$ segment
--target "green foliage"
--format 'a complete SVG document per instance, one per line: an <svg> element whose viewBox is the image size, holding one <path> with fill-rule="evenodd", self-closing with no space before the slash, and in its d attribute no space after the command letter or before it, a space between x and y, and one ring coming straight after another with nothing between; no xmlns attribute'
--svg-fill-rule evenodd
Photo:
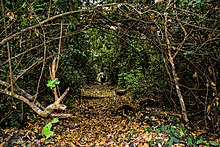
<svg viewBox="0 0 220 147"><path fill-rule="evenodd" d="M169 138L168 142L166 142L166 146L169 147L171 147L173 144L178 143L181 141L179 140L186 142L187 145L190 146L194 146L206 144L204 145L208 146L212 145L213 146L219 146L219 143L215 141L208 141L204 140L202 136L200 136L196 141L195 137L192 132L181 126L175 126L171 125L169 126L162 124L163 125L159 126L155 129L151 128L152 127L146 128L143 130L146 132L150 132L148 133L155 132L157 134L161 133L159 132L166 133ZM155 143L153 142L159 143L160 141L161 140L157 140L151 139L150 143L153 144Z"/></svg>
<svg viewBox="0 0 220 147"><path fill-rule="evenodd" d="M202 135L196 142L197 145L202 144L203 140L203 139Z"/></svg>
<svg viewBox="0 0 220 147"><path fill-rule="evenodd" d="M60 81L58 81L58 78L53 79L55 80L48 80L48 82L47 87L49 87L52 91L53 87L54 89L56 85L59 85Z"/></svg>
<svg viewBox="0 0 220 147"><path fill-rule="evenodd" d="M165 2L153 5L148 2L127 3L133 7L127 7L120 6L120 13L119 12L119 5L114 11L110 6L108 10L102 9L96 11L96 8L90 10L89 6L97 4L88 4L88 13L78 13L59 17L59 15L67 12L81 9L86 11L87 7L78 0L53 0L51 8L49 1L38 0L34 1L25 0L7 1L4 2L5 7L6 25L8 32L9 41L8 41L11 51L13 75L16 77L25 73L21 78L17 79L15 84L28 93L35 94L39 83L39 89L44 90L46 85L52 89L58 84L58 81L47 81L49 74L47 70L52 56L57 56L57 48L59 44L60 22L63 22L63 33L60 65L58 71L59 80L62 81L62 86L66 86L70 87L74 90L79 91L83 84L95 83L96 76L102 66L106 72L110 82L116 84L129 90L138 97L165 97L172 100L171 105L177 102L171 67L167 57L166 42L163 30L159 30L163 36L155 36L157 29L164 28L165 20L164 18ZM219 14L219 5L218 1L210 0L187 0L183 1L177 0L175 4L178 9L173 9L173 3L167 11L169 16L168 29L170 41L172 47L171 54L175 55L175 63L181 89L188 110L195 110L190 108L192 102L201 106L200 109L204 108L202 104L206 103L204 99L192 99L195 97L207 97L208 106L219 90L219 86L211 87L207 96L206 91L200 89L207 89L207 84L214 82L214 85L218 85L219 77L219 55L220 51L218 38ZM1 53L1 61L0 74L1 80L8 81L9 66L6 49L7 45L3 43ZM36 63L44 56L43 46L47 47L46 55L46 59L43 78L38 82L39 76L41 72L41 64L36 64L37 68L28 68ZM7 106L11 106L15 103L8 96L5 101L1 100L2 104L0 110L7 112ZM29 26L31 27L39 24L40 22L41 26L21 33L21 30ZM173 128L169 128L170 133L175 137L181 135ZM56 18L49 21L45 21L48 17L48 9L50 7L50 17L57 16ZM0 19L0 26L1 32L4 32L3 21L2 16ZM208 127L213 127L216 123L211 115L211 122ZM190 136L189 145L195 142ZM0 42L8 36L1 35ZM152 21L156 24L145 24ZM30 69L26 74L25 69ZM186 31L187 36L183 36ZM187 42L182 42L185 38ZM192 92L191 93L191 89L196 89ZM167 63L166 69L164 63ZM111 0L107 2L115 2ZM170 142L174 142L173 138Z"/></svg>
<svg viewBox="0 0 220 147"><path fill-rule="evenodd" d="M210 145L215 146L219 146L220 144L218 142L214 141L209 141Z"/></svg>
<svg viewBox="0 0 220 147"><path fill-rule="evenodd" d="M154 144L154 142L155 140L153 136L149 143L152 147Z"/></svg>
<svg viewBox="0 0 220 147"><path fill-rule="evenodd" d="M193 140L190 136L187 140L187 145L192 145L193 144Z"/></svg>
<svg viewBox="0 0 220 147"><path fill-rule="evenodd" d="M191 51L187 51L183 52L184 57L185 56L189 56L192 55L193 52Z"/></svg>
<svg viewBox="0 0 220 147"><path fill-rule="evenodd" d="M26 26L28 23L28 18L23 18L22 21L22 25Z"/></svg>
<svg viewBox="0 0 220 147"><path fill-rule="evenodd" d="M53 122L54 123L58 123L59 121L59 119L58 118L54 118L52 121L45 125L41 133L41 134L46 136L46 140L48 140L52 135L53 137L54 132L52 131L51 130Z"/></svg>

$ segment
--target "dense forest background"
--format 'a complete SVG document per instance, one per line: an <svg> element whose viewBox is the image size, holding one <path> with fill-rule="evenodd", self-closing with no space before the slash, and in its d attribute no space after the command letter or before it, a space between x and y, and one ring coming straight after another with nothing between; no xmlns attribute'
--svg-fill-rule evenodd
<svg viewBox="0 0 220 147"><path fill-rule="evenodd" d="M148 98L155 100L161 108L181 114L183 122L191 124L194 128L203 127L209 132L218 133L220 129L219 83L220 79L220 8L219 1L213 0L168 0L164 1L142 0L99 0L95 1L81 0L1 0L0 34L0 127L16 126L28 115L35 113L43 117L67 117L72 116L64 111L68 108L68 95L80 95L83 88L87 85L97 84L97 75L102 69L106 73L108 85L128 90L132 96L133 101Z"/></svg>

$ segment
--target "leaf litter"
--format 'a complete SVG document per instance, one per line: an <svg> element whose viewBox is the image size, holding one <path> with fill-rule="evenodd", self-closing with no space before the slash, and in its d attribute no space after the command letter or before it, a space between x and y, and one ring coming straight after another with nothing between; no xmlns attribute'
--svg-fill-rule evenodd
<svg viewBox="0 0 220 147"><path fill-rule="evenodd" d="M51 119L45 119L37 117L34 113L33 115L28 117L28 121L26 123L26 127L21 129L8 129L0 130L0 146L76 146L117 146L122 147L126 146L131 147L140 146L156 146L160 147L165 146L187 146L186 140L188 139L190 144L191 139L187 133L187 129L184 129L183 125L181 122L180 115L173 112L167 112L163 111L159 108L148 107L140 108L136 101L136 103L131 102L131 98L127 95L119 96L115 95L114 88L106 85L91 85L82 90L80 99L72 97L68 102L68 107L73 116L67 119L60 119L60 122L53 125L52 129L54 133L48 140L40 133L44 127ZM213 144L220 141L218 137ZM195 133L191 133L194 135L196 137Z"/></svg>

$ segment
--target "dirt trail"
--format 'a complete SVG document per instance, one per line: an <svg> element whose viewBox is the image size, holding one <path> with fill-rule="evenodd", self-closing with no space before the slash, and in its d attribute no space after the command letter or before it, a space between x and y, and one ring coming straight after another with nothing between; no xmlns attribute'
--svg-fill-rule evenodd
<svg viewBox="0 0 220 147"><path fill-rule="evenodd" d="M111 116L111 112L115 111L121 106L130 104L130 100L129 97L125 96L118 96L116 95L113 87L110 87L106 85L92 85L83 89L81 93L81 98L79 101L79 103L84 110L91 110L90 112L99 114L100 115L104 113L105 117L107 115ZM96 115L95 117L97 117Z"/></svg>
<svg viewBox="0 0 220 147"><path fill-rule="evenodd" d="M12 129L4 130L3 136L0 140L0 145L11 146L19 146L20 143L23 146L58 146L56 147L65 146L72 146L70 147L79 146L131 146L135 144L141 146L139 147L148 145L152 138L157 136L157 134L152 132L147 132L147 129L154 129L154 126L161 125L162 121L164 123L169 122L169 116L160 113L160 111L150 108L143 108L137 111L137 107L132 106L130 98L126 95L120 96L116 96L114 88L106 85L92 85L83 89L81 93L81 97L79 98L70 97L68 103L68 113L72 113L73 117L66 119L60 119L59 123L53 125L52 130L56 133L45 143L45 136L41 135L42 128L49 122L49 120L37 117L33 114L34 117L31 116L27 123L27 127L22 129ZM167 135L162 137L167 139Z"/></svg>

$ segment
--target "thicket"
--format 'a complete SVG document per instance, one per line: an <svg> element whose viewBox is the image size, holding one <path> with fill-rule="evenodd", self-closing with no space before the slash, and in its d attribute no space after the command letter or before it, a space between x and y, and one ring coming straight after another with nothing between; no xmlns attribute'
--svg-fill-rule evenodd
<svg viewBox="0 0 220 147"><path fill-rule="evenodd" d="M70 87L70 93L79 93L81 87L86 84L95 84L97 79L97 73L103 68L107 75L108 81L111 85L122 87L131 91L136 98L150 97L159 101L165 106L182 113L185 122L198 121L194 126L203 124L214 132L219 131L220 111L219 101L220 61L219 35L220 31L219 24L220 16L219 9L219 2L214 0L196 1L186 0L182 2L178 0L155 3L151 1L110 1L98 1L93 3L83 2L76 0L54 0L46 1L42 0L28 1L21 0L13 1L1 0L0 37L1 58L0 63L0 114L1 118L0 123L8 125L19 115L22 119L24 112L30 105L32 109L36 107L43 111L40 115L45 117L52 114L55 107L46 107L52 103L58 102L61 95ZM53 93L47 86L49 80L55 80L56 77L61 82L55 91L60 92L55 99ZM59 109L63 109L63 105L58 104ZM38 102L43 102L40 106Z"/></svg>

